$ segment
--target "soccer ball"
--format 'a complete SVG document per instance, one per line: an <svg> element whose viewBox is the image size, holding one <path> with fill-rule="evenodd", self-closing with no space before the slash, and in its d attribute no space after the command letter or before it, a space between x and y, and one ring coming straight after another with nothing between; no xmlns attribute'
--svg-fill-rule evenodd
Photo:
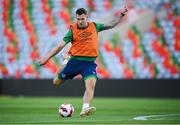
<svg viewBox="0 0 180 125"><path fill-rule="evenodd" d="M70 104L64 103L59 106L59 111L58 111L60 116L63 117L72 117L72 116L74 112L74 107Z"/></svg>

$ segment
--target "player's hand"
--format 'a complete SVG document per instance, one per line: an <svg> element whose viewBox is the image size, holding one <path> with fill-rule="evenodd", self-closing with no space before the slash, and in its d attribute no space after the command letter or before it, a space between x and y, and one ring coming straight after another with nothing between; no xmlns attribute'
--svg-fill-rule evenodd
<svg viewBox="0 0 180 125"><path fill-rule="evenodd" d="M48 59L46 58L40 58L42 59L38 60L38 64L41 66L45 65L47 63Z"/></svg>
<svg viewBox="0 0 180 125"><path fill-rule="evenodd" d="M127 13L128 11L128 9L125 5L124 9L124 13Z"/></svg>
<svg viewBox="0 0 180 125"><path fill-rule="evenodd" d="M125 16L128 11L127 7L125 6L122 13L123 13Z"/></svg>

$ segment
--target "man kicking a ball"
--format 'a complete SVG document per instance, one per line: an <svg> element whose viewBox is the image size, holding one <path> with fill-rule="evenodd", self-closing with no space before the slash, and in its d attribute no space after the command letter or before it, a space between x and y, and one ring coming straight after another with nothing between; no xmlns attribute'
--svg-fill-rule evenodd
<svg viewBox="0 0 180 125"><path fill-rule="evenodd" d="M53 81L53 84L57 86L61 85L64 81L68 79L72 79L76 76L80 74L81 74L85 83L85 90L83 98L83 102L82 111L79 116L88 116L95 112L97 108L93 107L89 107L94 95L94 91L97 79L96 68L96 66L95 61L98 55L98 32L105 30L110 29L114 27L119 23L122 18L128 11L126 7L125 7L122 13L115 17L110 23L106 24L101 24L93 22L89 22L88 20L88 16L87 12L84 8L80 8L76 10L76 22L70 26L70 28L68 32L61 42L54 48L43 58L39 60L39 64L42 65L46 64L49 59L54 56L62 50L65 46L67 44L70 42L72 44L69 52L71 56L68 62L67 62L65 58L65 68L58 72Z"/></svg>

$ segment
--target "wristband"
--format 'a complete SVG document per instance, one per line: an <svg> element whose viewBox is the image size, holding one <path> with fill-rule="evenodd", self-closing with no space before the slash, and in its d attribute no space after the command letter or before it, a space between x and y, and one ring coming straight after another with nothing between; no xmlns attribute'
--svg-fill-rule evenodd
<svg viewBox="0 0 180 125"><path fill-rule="evenodd" d="M123 13L121 13L122 18L124 16L126 15Z"/></svg>

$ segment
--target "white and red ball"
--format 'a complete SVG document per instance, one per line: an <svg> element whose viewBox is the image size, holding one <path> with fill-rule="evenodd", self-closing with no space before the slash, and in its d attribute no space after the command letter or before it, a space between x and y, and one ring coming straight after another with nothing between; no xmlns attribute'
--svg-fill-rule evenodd
<svg viewBox="0 0 180 125"><path fill-rule="evenodd" d="M72 117L72 116L74 112L74 107L70 104L64 103L60 105L59 108L59 115L62 117Z"/></svg>

